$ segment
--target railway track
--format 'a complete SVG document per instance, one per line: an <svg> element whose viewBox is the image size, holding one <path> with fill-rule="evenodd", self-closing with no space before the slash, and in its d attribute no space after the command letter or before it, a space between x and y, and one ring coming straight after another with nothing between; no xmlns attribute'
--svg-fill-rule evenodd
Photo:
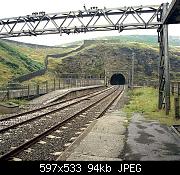
<svg viewBox="0 0 180 175"><path fill-rule="evenodd" d="M76 104L83 101L93 97L99 94L103 93L109 89L110 89L113 87L106 89L93 93L76 98L61 101L57 102L42 106L42 107L24 112L8 117L1 119L0 120L0 133L4 132L10 129L18 126L31 121L42 117L63 109Z"/></svg>
<svg viewBox="0 0 180 175"><path fill-rule="evenodd" d="M30 120L20 125L5 130L0 133L0 138L2 147L1 152L0 160L54 160L58 157L75 138L95 119L101 116L108 108L119 95L122 91L122 86L121 88L111 88L102 92L104 93L98 93L90 95L79 102L69 106L68 105L62 109L53 109L53 112L45 115L34 120Z"/></svg>

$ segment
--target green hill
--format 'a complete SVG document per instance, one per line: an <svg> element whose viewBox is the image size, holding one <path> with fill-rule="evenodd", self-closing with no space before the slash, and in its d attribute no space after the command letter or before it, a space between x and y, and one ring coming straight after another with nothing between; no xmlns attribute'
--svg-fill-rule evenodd
<svg viewBox="0 0 180 175"><path fill-rule="evenodd" d="M44 60L47 54L62 53L67 52L72 50L71 48L67 47L54 47L39 45L29 44L8 40L0 40L0 74L4 76L0 76L0 84L2 84L6 83L12 79L28 73L36 71L43 68L44 66Z"/></svg>
<svg viewBox="0 0 180 175"><path fill-rule="evenodd" d="M158 68L159 52L158 47L147 43L134 42L134 40L130 40L127 42L116 42L118 41L111 38L110 40L102 40L98 39L94 40L89 40L85 41L86 47L81 50L81 51L71 54L67 56L56 66L54 71L61 73L82 73L94 75L103 75L105 68L107 72L108 71L119 70L119 71L124 70L130 70L131 68L132 56L132 52L135 52L135 81L138 82L148 81L149 79L154 80L158 80ZM172 47L170 50L171 77L171 79L178 80L180 77L180 69L179 71L180 63L180 49L177 47Z"/></svg>
<svg viewBox="0 0 180 175"><path fill-rule="evenodd" d="M66 73L84 73L94 75L104 75L104 69L109 70L114 70L125 69L129 70L131 66L131 61L132 51L134 51L136 55L135 58L135 81L148 80L149 78L153 79L157 79L158 75L157 72L158 68L159 50L157 40L157 36L147 36L149 35L137 36L133 35L127 36L120 36L102 37L84 41L83 47L74 52L73 50L83 43L82 41L75 42L55 47L22 43L20 42L5 40L0 40L0 74L4 76L0 76L0 84L6 83L14 77L17 77L21 75L41 69L44 67L44 59L47 54L56 54L69 53L59 59L57 58L49 58L48 71L44 76L33 78L32 81L43 81L47 79L51 79L55 74ZM173 79L179 79L180 75L180 69L179 71L180 63L180 41L179 37L169 37L170 49L171 77Z"/></svg>

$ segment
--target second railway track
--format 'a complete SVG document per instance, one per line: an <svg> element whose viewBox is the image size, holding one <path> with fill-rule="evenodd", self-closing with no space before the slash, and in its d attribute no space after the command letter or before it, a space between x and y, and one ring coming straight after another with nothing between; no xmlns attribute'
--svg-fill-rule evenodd
<svg viewBox="0 0 180 175"><path fill-rule="evenodd" d="M78 134L82 132L94 119L102 115L111 104L119 95L122 91L123 87L116 88L111 88L107 90L102 93L98 93L95 95L91 95L91 99L90 97L75 104L64 108L60 112L56 110L52 113L47 114L37 120L32 120L16 127L12 129L8 129L7 131L0 133L1 146L0 159L1 160L55 160L60 153L76 138Z"/></svg>

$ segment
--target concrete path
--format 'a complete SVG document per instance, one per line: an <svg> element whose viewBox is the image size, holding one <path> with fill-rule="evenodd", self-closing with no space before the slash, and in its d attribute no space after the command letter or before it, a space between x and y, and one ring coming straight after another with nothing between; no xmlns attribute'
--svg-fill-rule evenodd
<svg viewBox="0 0 180 175"><path fill-rule="evenodd" d="M34 99L29 102L30 105L41 104L47 104L65 95L70 92L78 90L92 88L102 86L100 85L96 85L94 86L78 87L63 89L53 91L39 97Z"/></svg>
<svg viewBox="0 0 180 175"><path fill-rule="evenodd" d="M173 132L169 127L165 125L159 124L159 122L145 119L142 115L138 114L134 114L128 127L127 140L125 147L125 151L124 158L126 160L174 160L180 160L180 137Z"/></svg>
<svg viewBox="0 0 180 175"><path fill-rule="evenodd" d="M127 121L125 116L124 118L124 114L120 111L115 111L110 114L108 114L101 118L97 120L92 129L87 135L73 151L71 155L67 158L67 160L78 161L88 160L89 161L94 160L92 161L97 161L110 160L108 161L115 160L122 160L118 157L123 149L124 145L125 137L125 133L126 129L125 124Z"/></svg>
<svg viewBox="0 0 180 175"><path fill-rule="evenodd" d="M119 110L117 110L110 113L108 113L103 117L94 122L90 127L79 140L72 145L65 153L60 156L58 160L77 161L110 161L133 160L180 160L180 137L173 132L170 128L164 125L159 124L159 122L145 119L144 117L139 114L134 114L128 126L127 121L126 114Z"/></svg>

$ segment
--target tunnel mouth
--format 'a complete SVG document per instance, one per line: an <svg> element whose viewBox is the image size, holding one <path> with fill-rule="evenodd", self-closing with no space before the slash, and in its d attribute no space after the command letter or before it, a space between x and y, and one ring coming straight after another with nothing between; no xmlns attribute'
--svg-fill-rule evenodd
<svg viewBox="0 0 180 175"><path fill-rule="evenodd" d="M114 74L111 76L110 83L112 85L124 85L126 81L124 75L120 73L116 73L118 74Z"/></svg>

